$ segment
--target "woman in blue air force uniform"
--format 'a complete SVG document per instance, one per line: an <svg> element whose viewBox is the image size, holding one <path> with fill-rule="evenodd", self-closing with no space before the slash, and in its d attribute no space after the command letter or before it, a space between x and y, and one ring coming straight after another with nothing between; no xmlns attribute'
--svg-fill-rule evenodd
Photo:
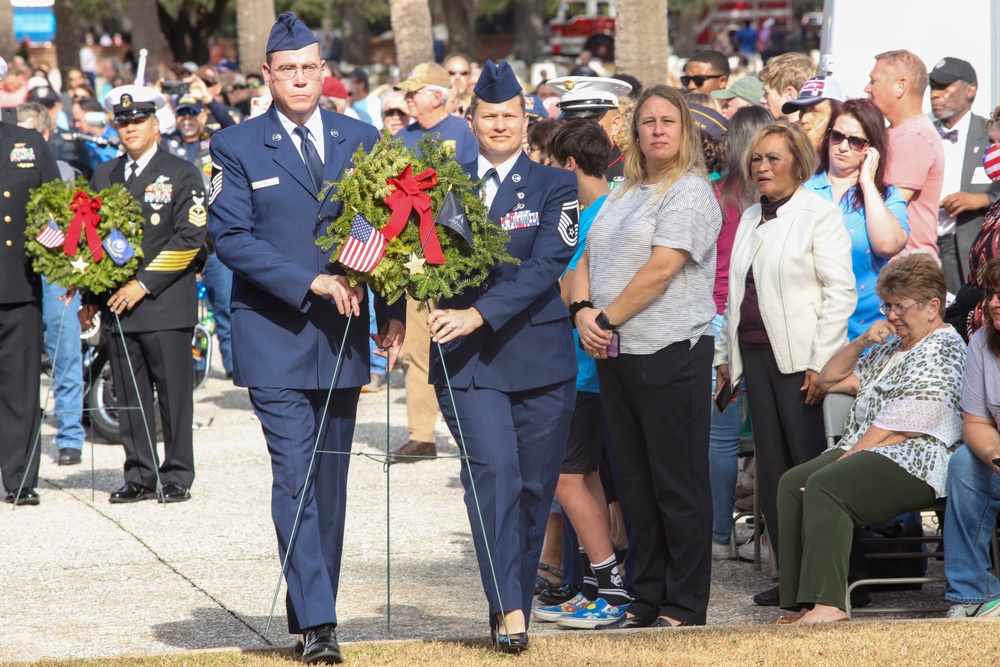
<svg viewBox="0 0 1000 667"><path fill-rule="evenodd" d="M470 109L470 125L480 147L478 160L462 165L473 179L482 179L482 193L492 221L509 231L508 252L521 262L496 266L485 290L440 302L428 319L432 339L430 380L434 383L443 415L457 441L464 440L469 462L461 471L480 572L489 603L491 635L497 649L514 654L528 648L527 625L546 521L559 472L575 400L576 364L568 310L560 297L557 282L576 249L578 218L577 185L573 173L532 163L520 146L526 118L523 92L507 62L487 63L476 87Z"/></svg>

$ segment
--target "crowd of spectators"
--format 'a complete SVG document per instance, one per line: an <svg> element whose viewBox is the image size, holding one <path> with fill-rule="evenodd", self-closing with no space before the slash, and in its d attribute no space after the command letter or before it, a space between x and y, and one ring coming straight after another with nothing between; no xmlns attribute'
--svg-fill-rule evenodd
<svg viewBox="0 0 1000 667"><path fill-rule="evenodd" d="M929 68L911 52L899 49L875 56L863 99L847 99L840 83L800 52L769 56L756 77L745 73L736 60L775 43L774 25L767 36L744 26L725 49L700 51L685 63L678 88L626 76L598 77L585 57L571 76L539 82L529 96L523 147L533 161L574 172L584 213L579 248L561 285L578 344L577 408L549 522L536 590L544 606L534 617L577 628L704 625L712 560L736 557L731 528L741 432L752 424L759 495L765 521L764 556L780 582L754 601L794 611L779 622L842 620L853 530L952 496L943 525L951 616L1000 615L1000 590L984 547L1000 513L1000 433L997 428L1000 381L990 357L1000 357L1000 185L980 175L987 146L1000 140L1000 108L987 119L971 114L978 84L973 64L948 56ZM320 105L386 130L413 149L426 134L451 146L461 164L476 161L477 145L467 119L480 66L470 57L456 52L374 86L370 70L328 64ZM0 87L0 107L17 109L17 122L43 133L67 178L89 175L121 149L100 92L127 82L128 68L109 64L66 72L65 78L16 58ZM152 83L169 101L159 114L162 146L198 167L209 187L211 133L262 114L270 98L260 76L227 60L213 65L177 64ZM435 457L437 401L428 383L427 312L409 309L405 366L410 439L391 454L393 464ZM205 272L227 376L233 375L227 342L230 275L207 244ZM830 391L857 395L842 442L826 449L821 404ZM59 408L59 464L80 463L79 414ZM373 357L370 391L379 391L387 371ZM77 401L79 389L57 385L56 400ZM922 107L929 86L932 109ZM64 362L56 374L74 373Z"/></svg>

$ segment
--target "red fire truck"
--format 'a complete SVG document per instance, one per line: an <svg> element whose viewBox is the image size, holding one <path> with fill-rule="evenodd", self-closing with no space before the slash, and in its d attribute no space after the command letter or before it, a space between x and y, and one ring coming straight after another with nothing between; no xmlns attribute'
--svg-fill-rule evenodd
<svg viewBox="0 0 1000 667"><path fill-rule="evenodd" d="M556 17L548 25L548 44L553 56L576 56L583 50L589 50L594 57L605 61L613 59L614 51L615 19L617 12L616 0L561 0ZM726 29L727 25L735 23L742 27L744 21L749 20L758 30L766 18L783 19L789 27L792 20L791 0L714 0L709 7L702 11L696 26L697 33L696 44L710 46L716 33Z"/></svg>

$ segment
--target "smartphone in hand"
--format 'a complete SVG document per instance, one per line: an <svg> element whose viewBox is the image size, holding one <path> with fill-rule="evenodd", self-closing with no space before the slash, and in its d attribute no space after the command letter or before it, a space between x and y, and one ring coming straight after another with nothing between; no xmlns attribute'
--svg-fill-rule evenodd
<svg viewBox="0 0 1000 667"><path fill-rule="evenodd" d="M607 357L612 358L617 357L619 353L619 335L617 332L613 332L612 335L611 340L606 349L606 353Z"/></svg>
<svg viewBox="0 0 1000 667"><path fill-rule="evenodd" d="M734 388L732 383L728 382L723 387L714 400L717 411L722 414L731 402L734 395Z"/></svg>

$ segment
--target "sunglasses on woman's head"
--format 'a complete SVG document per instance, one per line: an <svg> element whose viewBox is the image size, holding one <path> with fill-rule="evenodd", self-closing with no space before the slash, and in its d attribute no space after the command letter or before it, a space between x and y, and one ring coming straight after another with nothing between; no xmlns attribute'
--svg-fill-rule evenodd
<svg viewBox="0 0 1000 667"><path fill-rule="evenodd" d="M855 136L849 136L842 133L831 128L829 131L829 139L831 145L839 145L846 139L851 150L860 152L868 146L869 141L861 137Z"/></svg>

